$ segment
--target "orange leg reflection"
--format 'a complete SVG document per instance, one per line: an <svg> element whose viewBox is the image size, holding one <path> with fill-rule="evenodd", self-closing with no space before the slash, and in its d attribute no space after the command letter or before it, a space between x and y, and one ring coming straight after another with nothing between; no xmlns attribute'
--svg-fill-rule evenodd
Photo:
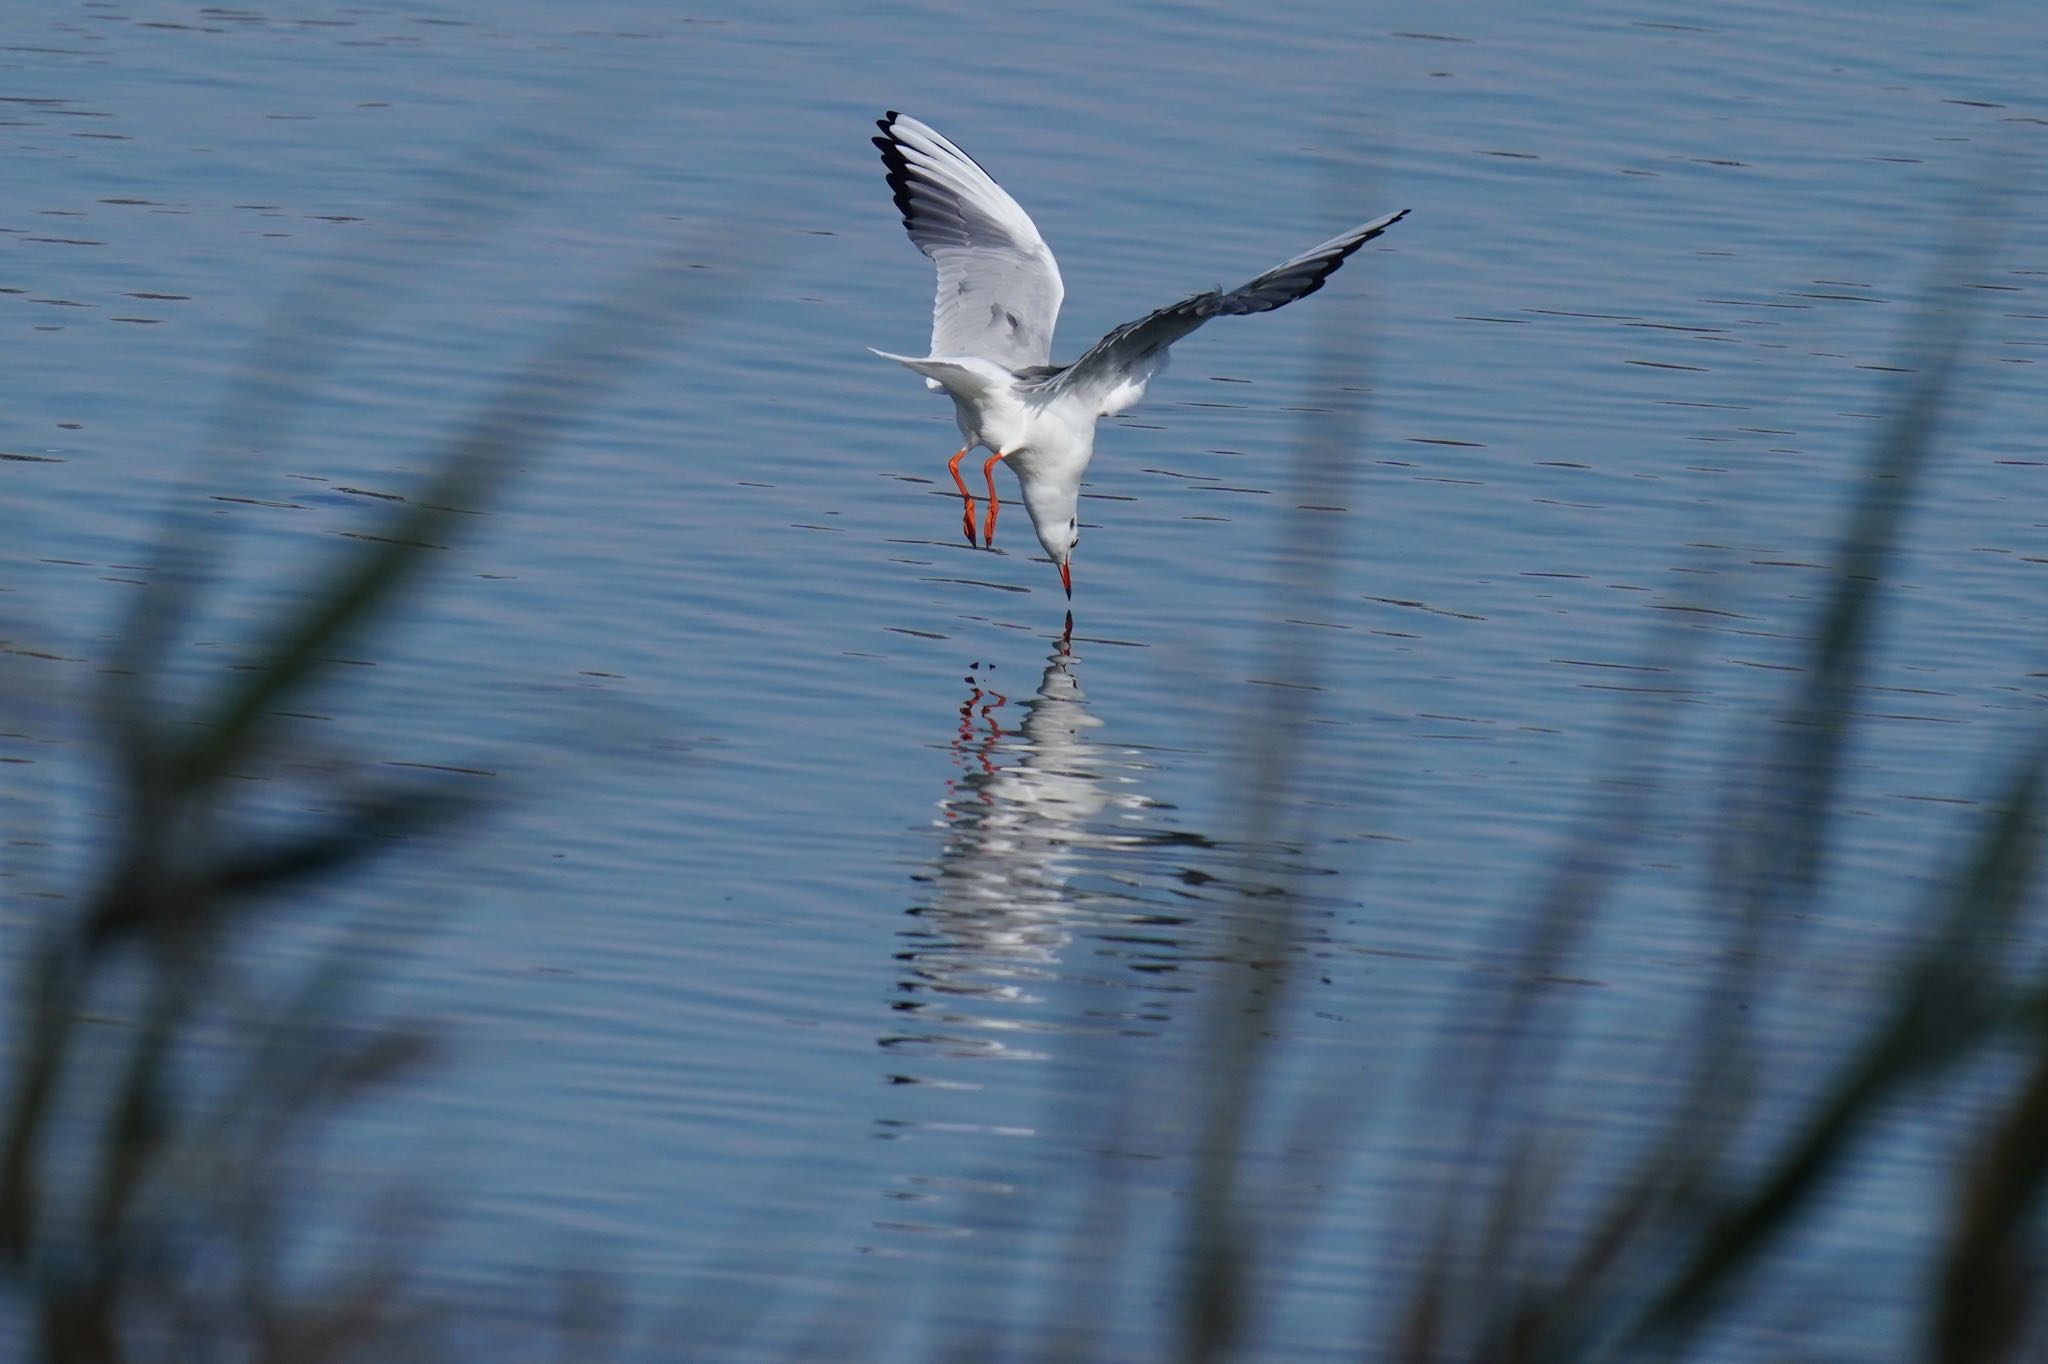
<svg viewBox="0 0 2048 1364"><path fill-rule="evenodd" d="M959 708L960 723L957 736L952 746L957 760L964 763L970 759L988 776L994 776L999 770L994 761L995 752L1005 733L991 712L1008 704L1006 695L982 686L978 678L971 674L965 679L972 692ZM985 790L976 792L976 799L985 804L993 803L993 797ZM948 791L957 794L958 788L953 780L948 780ZM977 718L986 726L986 734L978 733ZM957 811L949 808L946 813L948 820L957 817Z"/></svg>
<svg viewBox="0 0 2048 1364"><path fill-rule="evenodd" d="M993 477L993 469L1005 456L998 453L991 456L984 464L984 474L987 482L988 498L988 507L984 531L984 545L992 548L999 504Z"/></svg>
<svg viewBox="0 0 2048 1364"><path fill-rule="evenodd" d="M981 719L987 723L989 740L999 740L1004 737L1004 732L991 714L992 710L1007 705L1007 697L1003 694L976 686L970 696L961 707L963 725L962 738L972 738L973 716L978 711ZM982 754L984 768L993 772L987 761L987 748Z"/></svg>
<svg viewBox="0 0 2048 1364"><path fill-rule="evenodd" d="M962 447L949 461L948 468L963 498L963 531L970 546L975 544L975 503L959 471L959 464L971 447Z"/></svg>

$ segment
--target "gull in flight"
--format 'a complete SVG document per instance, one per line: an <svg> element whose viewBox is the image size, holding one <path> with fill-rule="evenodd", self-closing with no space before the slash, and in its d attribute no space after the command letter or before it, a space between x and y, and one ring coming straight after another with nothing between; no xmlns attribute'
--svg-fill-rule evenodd
<svg viewBox="0 0 2048 1364"><path fill-rule="evenodd" d="M1169 346L1215 317L1271 311L1317 291L1348 257L1408 214L1406 208L1347 231L1228 291L1204 291L1111 330L1069 366L1049 364L1051 339L1064 291L1056 261L1027 213L969 155L920 120L892 111L877 122L882 135L874 138L910 238L937 266L937 289L929 354L922 359L874 351L925 376L928 387L949 393L964 442L947 466L964 500L963 529L970 545L976 544L975 501L959 471L960 461L978 445L992 452L984 465L988 501L982 542L991 546L999 507L992 470L1004 461L1016 472L1036 534L1072 598L1070 558L1078 539L1078 489L1092 456L1096 422L1132 407L1167 364Z"/></svg>

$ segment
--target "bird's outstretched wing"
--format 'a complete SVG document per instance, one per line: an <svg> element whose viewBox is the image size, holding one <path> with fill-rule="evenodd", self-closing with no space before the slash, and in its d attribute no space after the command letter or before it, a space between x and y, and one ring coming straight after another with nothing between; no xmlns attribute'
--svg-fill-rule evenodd
<svg viewBox="0 0 2048 1364"><path fill-rule="evenodd" d="M1046 363L1064 289L1056 262L1029 216L972 158L920 120L892 111L877 122L883 134L872 141L880 149L891 189L912 241L936 264L938 277L930 355L971 356L991 360L1013 370Z"/></svg>
<svg viewBox="0 0 2048 1364"><path fill-rule="evenodd" d="M1317 291L1350 255L1408 215L1406 208L1348 231L1227 292L1212 291L1196 294L1110 331L1072 365L1040 382L1046 395L1073 394L1108 414L1134 402L1167 348L1214 317L1258 313L1278 308Z"/></svg>

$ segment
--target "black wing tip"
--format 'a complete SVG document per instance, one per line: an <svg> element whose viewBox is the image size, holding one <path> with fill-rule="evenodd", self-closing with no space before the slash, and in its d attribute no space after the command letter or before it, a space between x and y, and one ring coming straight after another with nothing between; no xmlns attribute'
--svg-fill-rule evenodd
<svg viewBox="0 0 2048 1364"><path fill-rule="evenodd" d="M994 178L979 161L928 125L923 127L935 137L946 151L965 160L993 180ZM896 110L889 110L876 122L891 144L900 144L894 124L907 116ZM883 146L883 139L873 139L878 146ZM885 146L885 157L889 149Z"/></svg>
<svg viewBox="0 0 2048 1364"><path fill-rule="evenodd" d="M1346 246L1341 254L1340 259L1380 236L1392 227L1404 220L1412 211L1407 208L1403 208L1363 228L1355 241Z"/></svg>
<svg viewBox="0 0 2048 1364"><path fill-rule="evenodd" d="M876 136L870 140L879 150L885 169L885 180L892 193L893 201L907 229L911 226L914 214L910 190L913 172L900 143L890 136ZM885 122L880 124L886 133L890 126Z"/></svg>
<svg viewBox="0 0 2048 1364"><path fill-rule="evenodd" d="M1215 299L1208 315L1241 315L1275 310L1318 292L1344 263L1363 247L1410 214L1410 209L1403 209L1343 234L1308 254Z"/></svg>
<svg viewBox="0 0 2048 1364"><path fill-rule="evenodd" d="M901 193L899 178L907 176L910 169L903 145L895 133L894 121L902 115L892 110L875 122L883 135L874 137L869 140L881 153L884 164L888 171L891 185Z"/></svg>
<svg viewBox="0 0 2048 1364"><path fill-rule="evenodd" d="M876 121L885 135L869 139L879 149L885 169L885 179L905 229L917 240L921 217L928 220L929 214L921 214L914 198L914 189L921 184L934 189L935 183L927 173L911 163L908 156L909 147L897 136L891 121L903 116L891 110L886 119ZM941 138L940 142L947 149L974 164L971 158ZM919 249L930 255L930 245L919 241Z"/></svg>
<svg viewBox="0 0 2048 1364"><path fill-rule="evenodd" d="M875 122L882 135L870 138L871 143L879 149L883 159L893 175L908 168L902 145L895 133L894 122L900 115L894 111L889 111L885 117Z"/></svg>
<svg viewBox="0 0 2048 1364"><path fill-rule="evenodd" d="M1373 241L1409 215L1410 209L1404 208L1363 229L1358 236L1328 258L1316 282L1309 291L1319 288L1340 266L1365 245Z"/></svg>

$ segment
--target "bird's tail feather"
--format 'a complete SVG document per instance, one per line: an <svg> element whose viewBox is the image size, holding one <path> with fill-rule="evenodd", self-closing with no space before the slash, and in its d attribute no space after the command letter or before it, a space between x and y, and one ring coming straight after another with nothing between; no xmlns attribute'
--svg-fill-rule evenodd
<svg viewBox="0 0 2048 1364"><path fill-rule="evenodd" d="M925 376L929 387L943 388L957 397L972 400L1009 386L1015 381L1010 373L992 362L976 357L908 357L869 348L872 354L900 364Z"/></svg>

